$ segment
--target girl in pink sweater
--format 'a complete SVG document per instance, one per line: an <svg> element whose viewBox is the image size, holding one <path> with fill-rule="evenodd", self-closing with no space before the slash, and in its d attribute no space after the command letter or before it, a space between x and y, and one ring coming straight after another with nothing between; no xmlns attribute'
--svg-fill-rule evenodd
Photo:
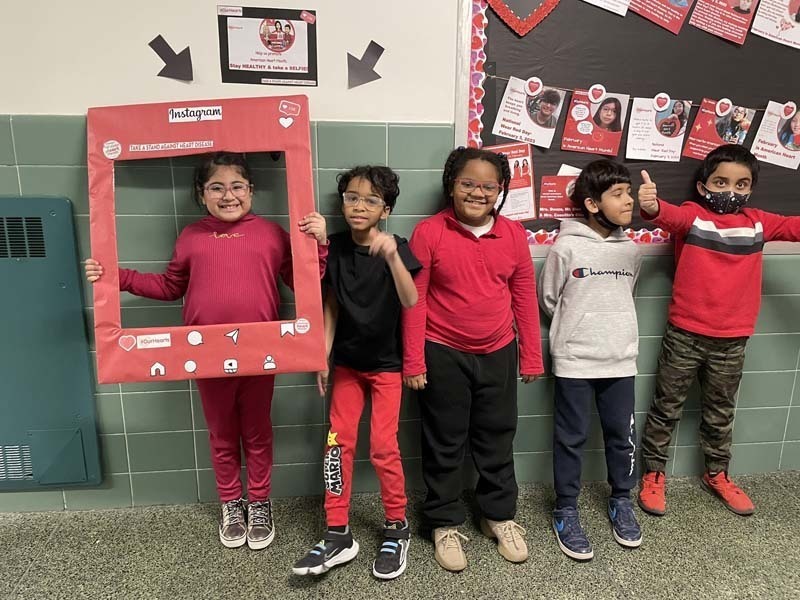
<svg viewBox="0 0 800 600"><path fill-rule="evenodd" d="M185 228L178 237L172 258L164 273L143 273L129 269L120 269L120 289L139 296L167 301L184 298L183 319L186 325L277 321L279 305L278 276L292 288L292 261L289 234L278 225L252 213L253 187L251 173L244 155L227 152L206 155L195 171L194 196L198 203L206 208L208 215ZM198 379L197 383L208 428L212 462L222 509L219 537L224 546L232 548L247 544L252 549L266 548L274 539L274 526L270 501L273 438L270 412L275 376L263 376ZM300 230L316 238L319 245L320 272L324 273L327 250L326 222L319 213L314 212L299 221ZM87 280L93 283L103 275L103 266L89 257L85 267ZM247 470L248 503L243 499L241 475L240 445L244 451Z"/></svg>

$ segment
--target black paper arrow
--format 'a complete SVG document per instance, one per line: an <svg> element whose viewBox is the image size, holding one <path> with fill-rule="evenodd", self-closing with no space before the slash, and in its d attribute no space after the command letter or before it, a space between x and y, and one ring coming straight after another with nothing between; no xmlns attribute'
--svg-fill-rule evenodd
<svg viewBox="0 0 800 600"><path fill-rule="evenodd" d="M374 67L384 51L383 47L371 40L361 59L359 59L349 53L347 54L348 70L348 90L381 78L379 74L374 71Z"/></svg>
<svg viewBox="0 0 800 600"><path fill-rule="evenodd" d="M184 81L193 81L193 72L190 51L188 46L180 53L176 54L162 36L160 34L148 44L163 61L165 65L157 76L176 79Z"/></svg>

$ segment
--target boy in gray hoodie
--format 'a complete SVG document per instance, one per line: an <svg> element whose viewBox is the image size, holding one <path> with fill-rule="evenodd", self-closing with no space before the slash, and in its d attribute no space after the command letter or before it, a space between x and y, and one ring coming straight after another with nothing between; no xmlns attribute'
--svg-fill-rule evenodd
<svg viewBox="0 0 800 600"><path fill-rule="evenodd" d="M553 515L553 527L560 549L574 560L590 560L593 556L593 549L580 523L577 504L581 483L582 454L590 423L590 404L595 399L603 431L608 478L611 489L608 511L614 537L622 546L634 548L641 544L642 535L634 514L629 492L634 486L635 431L634 426L634 380L638 350L638 332L633 293L640 266L640 254L636 245L622 230L631 223L634 203L628 170L621 164L604 159L591 162L582 170L576 181L572 199L583 211L586 221L563 221L557 238L546 259L538 285L538 298L542 309L552 320L549 337L555 379L553 464L556 505Z"/></svg>

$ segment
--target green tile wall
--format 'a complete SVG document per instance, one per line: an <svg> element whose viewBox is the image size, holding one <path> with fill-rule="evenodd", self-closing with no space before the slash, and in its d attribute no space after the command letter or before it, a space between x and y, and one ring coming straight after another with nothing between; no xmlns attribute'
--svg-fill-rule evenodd
<svg viewBox="0 0 800 600"><path fill-rule="evenodd" d="M99 487L0 494L0 511L87 509L169 503L207 502L216 500L206 427L196 386L188 381L96 386L96 403L105 482ZM800 265L800 256L765 256L763 292L764 300L756 334L749 343L745 373L740 386L731 471L737 473L800 469L800 394L797 377L800 354L800 280L795 275ZM311 124L316 207L328 217L331 232L342 229L335 175L356 163L389 164L400 173L401 195L386 228L407 238L419 220L440 208L441 166L454 138L452 125L321 122ZM0 115L0 194L23 195L58 194L72 198L82 258L89 256L85 121L82 117ZM192 159L131 162L117 166L116 206L120 260L127 266L145 271L163 271L180 228L204 213L190 197ZM314 375L298 373L278 377L272 412L275 429L274 495L321 494L321 455L327 424L327 403L317 396ZM637 431L641 430L655 382L656 365L672 284L672 257L646 255L636 295L640 336L639 375L636 382ZM529 385L519 384L519 427L515 445L519 481L552 481L552 377L546 377ZM287 225L285 163L265 154L253 157L257 211ZM704 468L698 444L699 389L692 389L684 417L675 434L668 470L673 475L694 475ZM399 437L410 487L422 487L419 459L419 412L414 394L406 392L401 414ZM160 303L124 294L122 300L124 326L146 326L181 323L181 303ZM354 478L355 491L378 490L367 447L369 412L368 406L362 419ZM595 413L585 453L584 478L604 479L605 473L601 430ZM91 287L86 285L87 317L91 322ZM281 289L287 310L291 310L291 292ZM547 322L542 321L543 345L546 353Z"/></svg>

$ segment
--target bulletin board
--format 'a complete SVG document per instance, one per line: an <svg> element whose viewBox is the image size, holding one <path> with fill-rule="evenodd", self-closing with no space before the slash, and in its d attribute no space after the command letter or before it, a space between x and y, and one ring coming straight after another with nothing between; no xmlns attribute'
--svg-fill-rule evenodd
<svg viewBox="0 0 800 600"><path fill-rule="evenodd" d="M750 34L742 46L723 40L686 23L677 36L630 11L625 18L578 0L562 0L540 24L522 38L512 31L483 0L473 0L471 60L470 145L494 145L511 141L491 133L508 79L538 77L548 86L585 90L600 81L609 92L620 92L635 97L653 97L664 90L673 97L693 100L688 122L691 127L702 98L732 98L735 104L764 110L770 100L800 102L800 88L795 71L799 51ZM675 204L697 197L694 182L700 161L682 156L679 162L625 160L627 125L616 160L626 165L632 173L634 193L641 182L640 171L646 169L658 186L659 196ZM800 202L797 195L800 172L762 162L759 180L749 206L788 215L800 215ZM532 146L534 183L538 198L542 176L556 174L563 163L579 168L602 156L560 150L565 121L564 111L572 95L568 92L550 149ZM524 223L530 231L552 231L558 228L558 220L538 219ZM750 148L764 111L758 110L752 122L750 133L743 145ZM636 216L631 228L642 232L653 226ZM509 0L508 4L524 12L531 3L524 0Z"/></svg>

